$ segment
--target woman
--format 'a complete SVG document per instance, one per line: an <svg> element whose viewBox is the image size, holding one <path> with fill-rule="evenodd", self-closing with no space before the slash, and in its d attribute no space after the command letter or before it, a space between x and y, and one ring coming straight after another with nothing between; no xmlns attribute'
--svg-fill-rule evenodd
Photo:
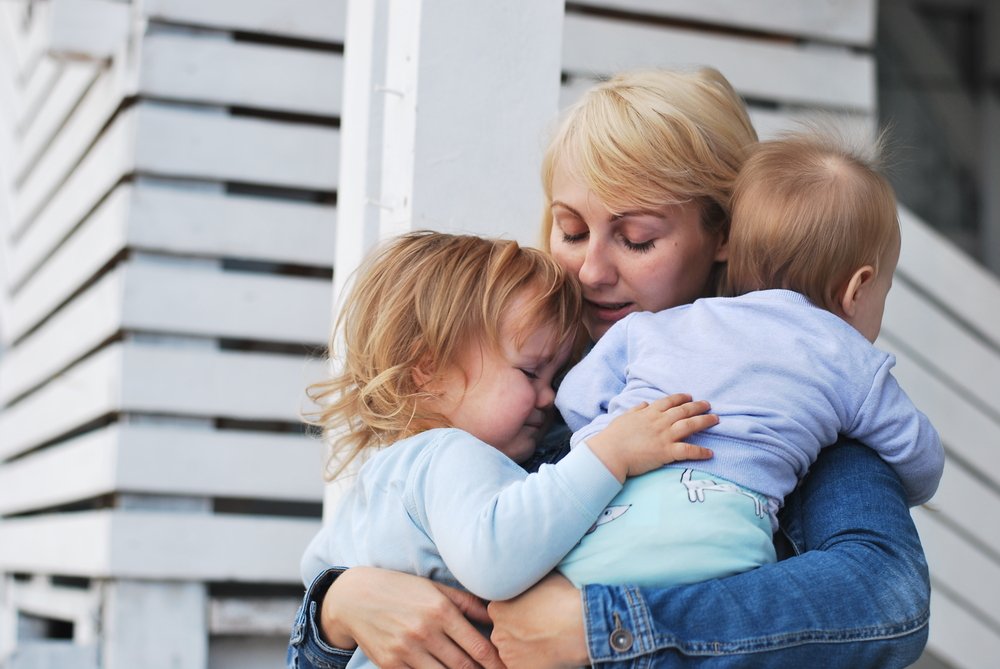
<svg viewBox="0 0 1000 669"><path fill-rule="evenodd" d="M897 477L874 453L857 444L845 443L824 450L804 483L787 500L781 518L784 555L795 556L734 577L663 589L588 585L582 593L559 576L551 576L515 600L490 604L494 648L462 616L482 621L482 606L471 598L415 577L369 569L327 572L313 584L293 633L289 656L299 654L301 666L337 666L350 655L330 647L351 648L356 640L380 666L499 666L498 656L510 667L547 667L619 662L664 666L816 666L822 666L903 667L915 661L926 643L929 596L927 566ZM694 73L651 72L624 74L594 88L571 110L548 150L542 167L547 203L543 229L549 250L560 264L580 277L585 300L585 326L594 340L631 311L658 310L686 303L715 291L718 270L727 257L728 202L733 180L756 137L741 101L720 73L708 68ZM539 457L557 458L567 435L556 427L547 436Z"/></svg>

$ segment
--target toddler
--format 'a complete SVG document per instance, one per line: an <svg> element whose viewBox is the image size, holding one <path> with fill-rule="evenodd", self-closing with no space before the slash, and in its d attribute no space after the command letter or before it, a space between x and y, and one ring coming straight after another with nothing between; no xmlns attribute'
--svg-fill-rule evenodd
<svg viewBox="0 0 1000 669"><path fill-rule="evenodd" d="M554 397L552 380L569 359L582 314L579 287L547 254L511 242L419 231L396 239L372 256L351 290L338 322L340 339L330 346L343 371L311 390L321 408L317 422L334 437L337 472L359 454L371 452L328 523L312 541L301 562L306 585L330 566L375 566L419 575L464 588L485 599L505 599L520 593L550 571L594 523L627 478L676 460L708 458L711 451L683 442L688 436L717 422L705 402L693 402L685 394L656 399L624 414L560 462L528 475L518 464L533 454L537 437L544 431Z"/></svg>
<svg viewBox="0 0 1000 669"><path fill-rule="evenodd" d="M820 449L845 434L875 448L900 476L912 506L931 498L942 475L944 456L940 438L925 416L916 409L890 373L895 357L874 347L901 246L894 192L870 162L828 137L802 134L760 144L742 168L734 187L725 294L739 296L710 298L657 313L634 313L614 325L563 381L555 403L573 431L573 448L591 439L627 408L680 388L710 400L720 422L690 440L715 451L713 459L699 465L666 467L628 481L602 516L606 520L561 562L560 569L573 583L664 585L695 582L736 573L776 560L771 535L777 527L776 512L815 460Z"/></svg>

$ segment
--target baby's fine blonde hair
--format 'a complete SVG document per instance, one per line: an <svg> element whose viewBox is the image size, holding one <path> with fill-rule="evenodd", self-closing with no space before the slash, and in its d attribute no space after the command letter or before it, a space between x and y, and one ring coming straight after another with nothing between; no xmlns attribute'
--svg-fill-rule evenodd
<svg viewBox="0 0 1000 669"><path fill-rule="evenodd" d="M879 270L879 263L900 233L894 191L877 167L883 139L852 147L848 138L839 135L831 128L818 126L809 130L784 135L778 139L761 143L746 162L736 182L733 199L728 263L723 292L733 296L760 289L783 288L800 292L818 306L839 314L841 295L854 272L868 264Z"/></svg>
<svg viewBox="0 0 1000 669"><path fill-rule="evenodd" d="M556 334L555 347L575 339L581 320L581 301L579 285L548 254L510 241L424 231L402 235L376 248L363 265L341 309L330 344L330 355L337 370L332 378L309 387L309 397L320 407L308 418L331 438L332 452L326 468L331 479L366 449L383 446L446 421L423 408L430 396L416 379L413 372L432 377L449 369L469 344L495 350L501 346L501 322L516 300L524 300L516 317L508 320L517 347L541 327L551 326Z"/></svg>
<svg viewBox="0 0 1000 669"><path fill-rule="evenodd" d="M721 73L711 67L690 72L663 70L625 72L593 87L568 111L543 157L542 176L546 199L542 226L543 244L548 244L553 221L551 211L553 174L562 160L571 162L577 175L614 213L636 209L657 211L669 205L697 202L701 210L701 221L707 232L725 234L728 227L731 189L737 174L757 137L741 98Z"/></svg>

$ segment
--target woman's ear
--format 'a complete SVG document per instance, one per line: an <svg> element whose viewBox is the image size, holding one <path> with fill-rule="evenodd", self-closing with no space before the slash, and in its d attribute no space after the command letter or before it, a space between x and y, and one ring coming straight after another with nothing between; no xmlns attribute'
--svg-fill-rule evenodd
<svg viewBox="0 0 1000 669"><path fill-rule="evenodd" d="M858 311L859 304L867 293L868 289L872 284L876 275L876 269L870 265L865 265L854 272L848 281L840 299L840 307L844 316L849 319L854 318Z"/></svg>

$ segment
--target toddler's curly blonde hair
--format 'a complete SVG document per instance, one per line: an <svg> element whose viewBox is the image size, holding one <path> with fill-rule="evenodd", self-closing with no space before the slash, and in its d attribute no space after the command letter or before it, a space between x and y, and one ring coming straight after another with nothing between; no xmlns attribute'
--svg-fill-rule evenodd
<svg viewBox="0 0 1000 669"><path fill-rule="evenodd" d="M539 250L520 247L516 242L419 230L396 238L377 248L364 263L342 307L330 343L330 356L337 371L332 378L309 386L308 394L318 407L306 420L320 427L332 446L326 469L329 480L337 476L356 457L368 449L386 445L435 426L447 425L445 419L423 408L430 396L415 379L414 371L420 369L420 377L433 377L452 367L465 347L474 343L496 350L501 344L500 322L515 299L526 298L522 313L512 320L515 347L540 328L551 325L556 335L555 347L576 339L581 319L581 299L579 285L549 255Z"/></svg>

